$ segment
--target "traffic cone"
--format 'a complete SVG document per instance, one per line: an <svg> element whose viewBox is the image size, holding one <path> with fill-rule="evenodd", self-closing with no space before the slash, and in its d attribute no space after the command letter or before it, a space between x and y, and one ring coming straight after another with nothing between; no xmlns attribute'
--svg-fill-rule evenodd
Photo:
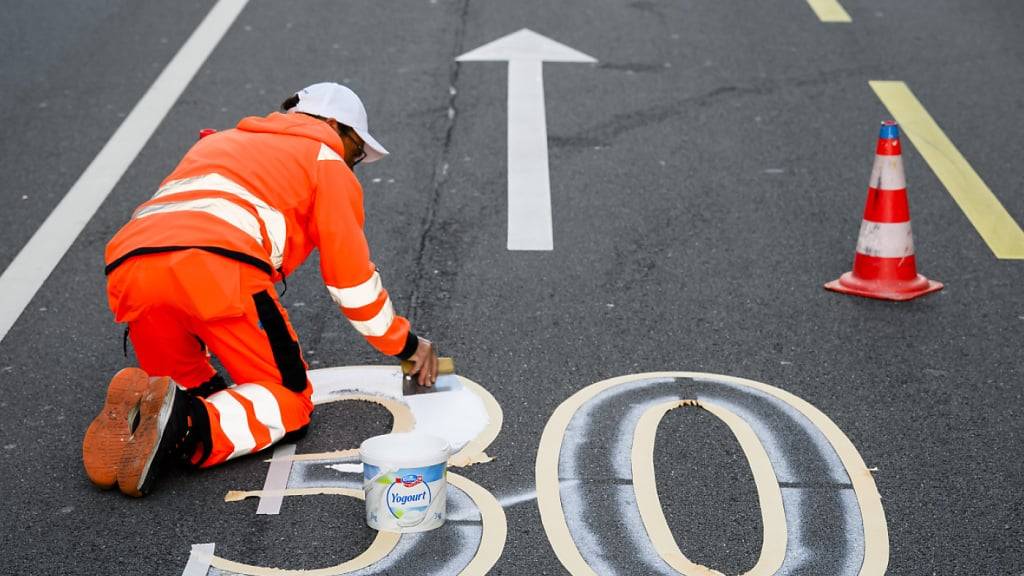
<svg viewBox="0 0 1024 576"><path fill-rule="evenodd" d="M886 121L882 123L852 270L824 286L828 290L872 298L901 301L915 298L940 289L944 286L917 273L916 264L899 135L899 125L893 121Z"/></svg>

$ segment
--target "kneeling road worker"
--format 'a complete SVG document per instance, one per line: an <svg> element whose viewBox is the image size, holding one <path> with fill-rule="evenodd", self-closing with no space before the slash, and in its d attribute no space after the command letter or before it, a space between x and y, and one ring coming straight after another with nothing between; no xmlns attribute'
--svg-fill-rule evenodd
<svg viewBox="0 0 1024 576"><path fill-rule="evenodd" d="M352 170L361 161L374 162L388 153L369 133L364 105L353 91L335 83L321 83L307 87L283 102L284 113L242 119L236 128L203 137L189 151L148 202L142 203L107 245L105 257L109 303L117 322L126 323L141 368L123 368L110 382L104 407L85 433L82 457L88 478L100 488L119 487L126 495L141 496L149 492L164 463L177 460L203 469L305 434L313 408L311 387L297 338L274 286L302 264L314 248L319 248L321 272L329 293L356 330L381 353L412 361L420 385L432 386L437 374L437 355L431 342L412 333L408 320L396 313L370 256L364 232L362 189ZM209 354L216 355L228 373L232 386L210 365Z"/></svg>

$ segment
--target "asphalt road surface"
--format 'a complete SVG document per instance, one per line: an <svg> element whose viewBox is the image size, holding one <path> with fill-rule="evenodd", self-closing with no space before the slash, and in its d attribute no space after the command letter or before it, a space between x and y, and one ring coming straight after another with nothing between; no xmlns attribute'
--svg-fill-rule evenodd
<svg viewBox="0 0 1024 576"><path fill-rule="evenodd" d="M891 303L826 292L821 286L851 268L879 122L892 116L869 81L903 81L1018 226L1024 221L1024 4L1010 0L841 0L850 22L822 22L807 0L684 2L661 0L251 2L247 2L182 91L142 148L83 228L0 343L0 574L265 574L221 567L209 555L253 566L309 570L336 566L365 552L377 535L364 525L362 501L332 496L287 497L277 515L256 515L257 499L225 502L229 490L261 490L268 473L267 457L247 457L204 472L169 471L151 496L137 500L93 489L81 469L81 439L115 370L134 361L106 306L102 256L105 243L180 159L202 128L231 128L242 116L267 114L298 88L323 79L344 82L364 98L374 134L393 154L382 162L359 167L373 257L397 308L471 379L490 391L505 415L487 462L456 471L503 507L503 522L482 520L469 491L452 487L449 525L431 534L402 539L383 559L357 573L458 574L476 557L499 556L483 568L497 574L582 574L572 555L598 574L682 574L660 555L648 503L652 492L675 545L691 561L731 575L750 570L781 532L766 495L782 493L784 560L778 574L1024 574L1024 350L1024 261L997 253L936 175L954 159L926 160L922 141L902 140L919 271L946 284L944 290L907 303ZM0 23L0 175L0 270L8 268L212 9L215 2L5 2ZM584 53L598 62L543 64L553 251L508 250L508 63L455 61L456 56L525 28ZM314 258L289 280L284 298L311 368L395 363L376 354L346 323L322 286ZM392 427L388 410L361 401L322 405L297 454L347 449ZM683 407L653 421L657 439L639 442L638 423L654 404L691 398L726 407L751 429L767 457L774 481L761 493L758 467L733 427L709 411ZM596 382L648 372L699 372L723 377L638 377L565 409L561 403ZM358 479L307 462L294 467L289 485L359 485ZM792 396L785 402L726 377L767 384ZM839 435L795 407L802 401L832 421ZM876 486L884 516L863 506ZM864 461L849 467L839 437ZM16 306L2 293L4 312Z"/></svg>

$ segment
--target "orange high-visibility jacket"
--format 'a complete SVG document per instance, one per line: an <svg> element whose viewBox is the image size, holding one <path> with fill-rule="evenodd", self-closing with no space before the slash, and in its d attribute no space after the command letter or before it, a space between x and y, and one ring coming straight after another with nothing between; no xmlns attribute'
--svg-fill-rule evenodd
<svg viewBox="0 0 1024 576"><path fill-rule="evenodd" d="M266 117L247 117L234 128L199 139L151 199L138 207L130 220L108 243L105 256L107 275L132 256L196 248L245 262L264 270L276 280L288 275L304 262L314 247L319 248L322 277L331 295L358 332L382 353L407 357L414 352L418 340L410 331L408 320L396 314L371 258L363 229L364 220L362 187L343 159L343 145L339 136L323 121L301 114L273 113ZM111 307L118 322L128 321L144 312L120 305L116 294L111 294Z"/></svg>

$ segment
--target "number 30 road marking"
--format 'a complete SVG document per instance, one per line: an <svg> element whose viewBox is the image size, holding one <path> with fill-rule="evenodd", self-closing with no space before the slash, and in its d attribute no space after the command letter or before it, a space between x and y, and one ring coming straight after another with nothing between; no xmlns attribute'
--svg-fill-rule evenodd
<svg viewBox="0 0 1024 576"><path fill-rule="evenodd" d="M705 373L667 372L625 376L599 382L577 392L558 407L544 428L536 463L537 496L543 525L558 559L573 576L626 572L640 560L651 573L695 575L721 574L687 559L675 541L662 512L654 476L653 452L656 427L668 410L684 406L701 406L725 422L738 440L751 467L759 495L764 531L760 561L746 574L813 573L883 575L888 564L889 545L887 527L879 495L870 471L850 440L826 415L804 400L786 391L755 381ZM840 542L825 542L814 525L813 510L837 510L844 528L834 535ZM610 447L598 445L600 436L588 433L591 422L605 428L617 422L621 429ZM617 522L600 522L597 508L617 505ZM593 477L604 465L607 478ZM631 541L636 554L622 553ZM804 533L815 530L815 538L804 538ZM578 498L579 493L592 493L592 497ZM562 503L572 508L567 514Z"/></svg>

